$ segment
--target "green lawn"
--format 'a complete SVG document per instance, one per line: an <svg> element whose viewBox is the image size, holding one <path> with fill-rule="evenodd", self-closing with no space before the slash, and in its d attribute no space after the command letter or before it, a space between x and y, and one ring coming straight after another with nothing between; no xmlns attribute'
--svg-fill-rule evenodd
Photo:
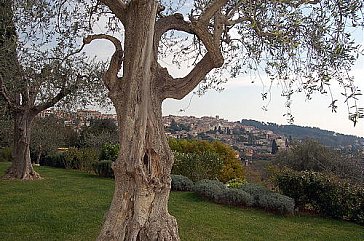
<svg viewBox="0 0 364 241"><path fill-rule="evenodd" d="M44 167L40 167L36 170L46 179L29 182L0 180L0 240L43 240L47 241L58 240L95 240L101 226L104 214L107 210L111 200L113 191L113 180L98 178L92 175L74 171ZM183 193L173 192L169 203L170 211L178 220L181 239L188 241L205 241L264 240L351 240L364 240L364 234L363 227L350 223L315 217L302 216L288 217L283 217L255 210L227 207L207 202L202 200L192 193ZM0 173L3 173L8 165L7 163L0 163Z"/></svg>

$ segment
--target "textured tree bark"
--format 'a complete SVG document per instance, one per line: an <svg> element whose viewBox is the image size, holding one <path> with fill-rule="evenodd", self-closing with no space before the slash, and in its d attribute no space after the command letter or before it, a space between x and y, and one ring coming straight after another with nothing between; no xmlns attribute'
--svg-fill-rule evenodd
<svg viewBox="0 0 364 241"><path fill-rule="evenodd" d="M110 240L140 241L153 240L179 240L177 222L168 212L167 208L170 189L170 172L174 161L166 139L162 122L161 104L162 100L156 86L156 57L153 49L154 27L158 5L157 1L134 1L128 7L128 11L125 17L125 50L123 76L109 94L114 104L118 118L120 133L120 150L118 158L113 167L115 175L115 192L111 206L98 239L103 241Z"/></svg>
<svg viewBox="0 0 364 241"><path fill-rule="evenodd" d="M33 167L31 163L30 152L30 128L34 117L27 112L20 112L14 114L14 132L13 155L13 159L12 164L5 174L4 179L14 179L29 180L40 179L40 175L34 171Z"/></svg>

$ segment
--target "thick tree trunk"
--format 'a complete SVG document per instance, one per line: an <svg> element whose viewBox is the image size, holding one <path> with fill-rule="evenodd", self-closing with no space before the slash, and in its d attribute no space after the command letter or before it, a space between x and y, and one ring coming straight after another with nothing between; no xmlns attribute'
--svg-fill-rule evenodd
<svg viewBox="0 0 364 241"><path fill-rule="evenodd" d="M170 190L170 172L174 161L166 139L162 122L161 103L154 81L155 75L153 66L156 60L153 51L153 44L154 26L157 7L156 1L135 1L128 12L128 24L125 28L126 37L125 42L124 75L118 89L110 92L110 96L115 106L118 117L120 133L120 151L119 156L113 167L116 185L113 200L98 240L103 241L110 240L141 241L164 240L179 240L177 222L168 212L167 208Z"/></svg>
<svg viewBox="0 0 364 241"><path fill-rule="evenodd" d="M20 112L14 114L14 131L13 154L13 159L11 167L7 171L4 177L6 179L16 179L29 180L40 179L40 175L34 171L31 163L30 152L30 133L31 124L34 118L34 117L26 112Z"/></svg>

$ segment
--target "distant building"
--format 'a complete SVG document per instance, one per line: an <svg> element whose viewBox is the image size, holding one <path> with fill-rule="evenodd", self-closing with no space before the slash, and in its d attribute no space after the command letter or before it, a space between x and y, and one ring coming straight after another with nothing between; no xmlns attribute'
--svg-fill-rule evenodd
<svg viewBox="0 0 364 241"><path fill-rule="evenodd" d="M100 113L102 112L91 110L77 110L77 118L79 118L81 120L86 120L97 119L101 119L102 114Z"/></svg>

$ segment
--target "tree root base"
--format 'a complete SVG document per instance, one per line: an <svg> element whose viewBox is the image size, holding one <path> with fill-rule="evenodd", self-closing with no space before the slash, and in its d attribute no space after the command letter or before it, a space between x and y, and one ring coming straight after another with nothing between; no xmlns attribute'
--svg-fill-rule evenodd
<svg viewBox="0 0 364 241"><path fill-rule="evenodd" d="M20 174L15 172L10 168L5 174L3 177L0 178L3 180L22 180L26 181L37 180L41 180L43 179L38 173L34 171L30 173Z"/></svg>

